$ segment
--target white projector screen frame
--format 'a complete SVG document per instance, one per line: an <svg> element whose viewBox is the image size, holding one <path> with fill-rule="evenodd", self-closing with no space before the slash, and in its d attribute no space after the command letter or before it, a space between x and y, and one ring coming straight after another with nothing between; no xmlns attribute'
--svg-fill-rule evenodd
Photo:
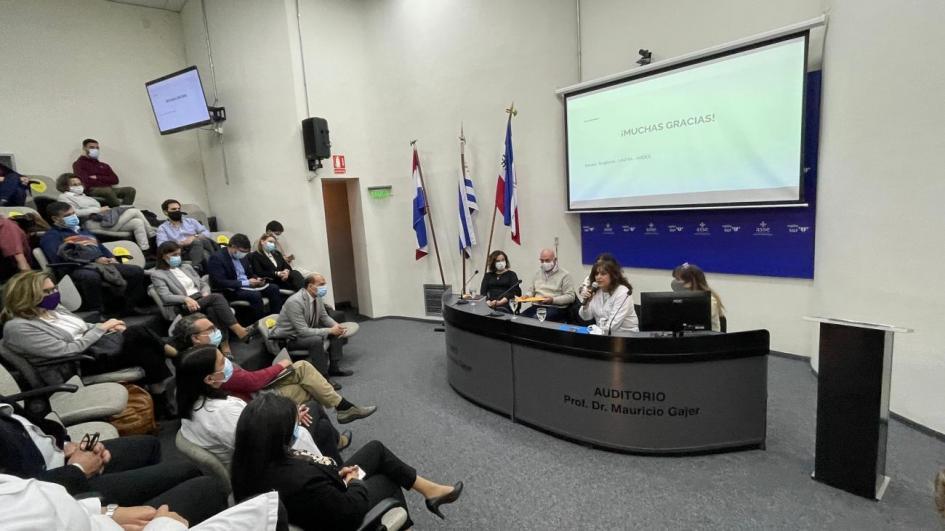
<svg viewBox="0 0 945 531"><path fill-rule="evenodd" d="M651 66L594 82L585 83L558 91L564 96L565 118L565 145L567 184L567 212L586 212L736 208L789 207L807 206L804 200L804 126L806 107L806 75L809 53L810 33L808 28L788 32L745 43L741 43L692 57L683 57L662 61ZM637 84L650 78L666 77L712 63L723 63L729 59L736 59L747 56L758 50L772 49L780 45L803 40L803 61L798 73L802 86L800 95L799 137L797 143L797 169L796 190L793 185L779 190L772 188L769 193L747 194L705 193L700 194L697 201L687 201L688 197L682 194L674 194L661 197L657 195L587 201L576 201L572 197L572 178L569 118L569 99L578 99L589 94L599 94ZM740 195L739 200L733 201L731 195Z"/></svg>

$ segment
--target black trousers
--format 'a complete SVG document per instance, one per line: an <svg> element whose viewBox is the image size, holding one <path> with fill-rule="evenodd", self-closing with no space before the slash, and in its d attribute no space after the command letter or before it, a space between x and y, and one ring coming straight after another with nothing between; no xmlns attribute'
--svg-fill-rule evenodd
<svg viewBox="0 0 945 531"><path fill-rule="evenodd" d="M120 353L106 356L98 356L94 362L83 362L82 369L84 374L99 374L137 366L142 368L146 372L142 382L147 384L161 382L168 378L171 374L166 362L163 344L155 332L144 326L132 326L123 331L123 345Z"/></svg>
<svg viewBox="0 0 945 531"><path fill-rule="evenodd" d="M107 314L116 315L129 315L135 305L142 303L146 296L145 273L141 267L124 264L118 264L114 266L128 284L123 294L119 294L112 291L104 284L99 273L94 270L80 267L75 269L69 273L75 284L82 298L82 310L91 311L103 311Z"/></svg>
<svg viewBox="0 0 945 531"><path fill-rule="evenodd" d="M304 404L309 407L310 414L313 420L312 424L307 428L311 434L320 451L325 455L334 459L337 464L343 462L338 447L338 443L340 434L331 422L324 408L317 401L308 401Z"/></svg>
<svg viewBox="0 0 945 531"><path fill-rule="evenodd" d="M102 496L103 504L116 503L122 506L148 505L156 508L166 504L194 525L225 509L227 505L225 491L217 479L201 476L199 470L186 462L161 463L161 449L159 440L154 436L129 436L103 441L103 445L108 449L112 457L103 474L89 480L90 487Z"/></svg>
<svg viewBox="0 0 945 531"><path fill-rule="evenodd" d="M230 290L223 292L226 299L230 301L241 300L249 303L254 315L254 320L258 320L267 315L265 306L262 299L265 297L269 300L269 313L278 314L281 310L283 303L283 297L279 291L278 285L274 284L269 284L265 289L258 291L242 289L234 291Z"/></svg>
<svg viewBox="0 0 945 531"><path fill-rule="evenodd" d="M369 506L372 507L384 499L392 497L403 503L406 509L406 502L403 491L412 487L416 480L417 476L416 470L402 461L382 443L376 440L369 442L352 455L344 465L349 466L357 465L366 472L364 483L368 491L369 501Z"/></svg>
<svg viewBox="0 0 945 531"><path fill-rule="evenodd" d="M275 281L281 289L296 291L300 290L304 285L304 278L298 270L291 269L288 278L284 281L280 279L276 278Z"/></svg>
<svg viewBox="0 0 945 531"><path fill-rule="evenodd" d="M208 295L193 299L198 303L200 307L199 311L205 314L212 323L225 334L232 325L237 324L237 320L225 297L219 293L212 293ZM194 312L187 311L186 306L180 306L180 314L187 315Z"/></svg>

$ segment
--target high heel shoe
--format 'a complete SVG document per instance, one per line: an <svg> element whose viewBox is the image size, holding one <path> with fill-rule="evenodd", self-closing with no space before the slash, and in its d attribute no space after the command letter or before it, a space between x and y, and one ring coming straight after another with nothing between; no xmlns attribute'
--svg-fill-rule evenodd
<svg viewBox="0 0 945 531"><path fill-rule="evenodd" d="M463 488L463 482L461 481L454 484L453 489L450 493L440 496L432 498L426 500L426 506L428 510L442 519L445 519L444 515L440 512L439 506L455 502L461 495Z"/></svg>

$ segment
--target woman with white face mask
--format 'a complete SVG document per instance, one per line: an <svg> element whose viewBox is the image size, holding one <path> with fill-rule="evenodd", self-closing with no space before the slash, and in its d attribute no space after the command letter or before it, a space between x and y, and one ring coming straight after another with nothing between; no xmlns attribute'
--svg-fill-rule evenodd
<svg viewBox="0 0 945 531"><path fill-rule="evenodd" d="M519 280L515 272L510 269L510 264L506 254L499 249L490 254L487 263L487 270L483 277L480 288L480 293L485 296L487 305L496 310L511 313L510 300L516 296L521 296L521 289L518 284Z"/></svg>
<svg viewBox="0 0 945 531"><path fill-rule="evenodd" d="M64 173L57 178L56 187L60 193L58 200L66 203L72 206L81 221L82 227L90 231L132 232L136 242L141 249L145 251L150 248L149 238L154 238L157 230L152 227L139 209L127 206L116 207L114 212L110 207L101 205L98 200L85 194L85 189L80 179L72 173Z"/></svg>
<svg viewBox="0 0 945 531"><path fill-rule="evenodd" d="M272 235L267 233L261 236L257 242L256 249L249 255L248 259L253 269L257 275L268 280L283 289L297 291L304 286L304 277L300 272L293 269L279 249L277 239Z"/></svg>

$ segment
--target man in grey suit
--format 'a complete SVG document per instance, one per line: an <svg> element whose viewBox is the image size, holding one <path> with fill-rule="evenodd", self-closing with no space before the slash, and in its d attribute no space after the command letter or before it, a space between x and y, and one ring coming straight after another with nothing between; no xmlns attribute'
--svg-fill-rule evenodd
<svg viewBox="0 0 945 531"><path fill-rule="evenodd" d="M305 284L301 289L286 300L281 310L274 328L269 338L288 350L307 350L312 364L327 378L331 376L348 376L353 373L349 370L342 370L339 365L342 355L342 338L353 334L357 325L353 323L338 324L325 309L323 298L327 293L326 279L320 274L314 273L305 278Z"/></svg>

